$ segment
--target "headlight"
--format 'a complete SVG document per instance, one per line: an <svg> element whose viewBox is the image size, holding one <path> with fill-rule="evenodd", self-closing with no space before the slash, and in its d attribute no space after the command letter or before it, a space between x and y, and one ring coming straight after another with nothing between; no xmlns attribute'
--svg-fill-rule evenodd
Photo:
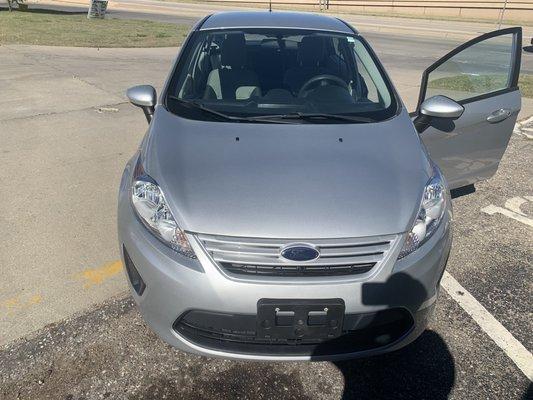
<svg viewBox="0 0 533 400"><path fill-rule="evenodd" d="M422 200L417 217L412 228L409 233L402 249L397 259L403 258L416 250L432 236L437 229L444 215L446 207L446 187L440 171L435 166L434 171L434 176L429 180L424 189Z"/></svg>
<svg viewBox="0 0 533 400"><path fill-rule="evenodd" d="M133 180L131 194L132 205L140 219L148 229L154 233L156 237L180 254L190 258L196 259L196 256L184 232L178 226L168 206L163 193L159 187L153 179L144 173L139 161L135 171L135 176Z"/></svg>

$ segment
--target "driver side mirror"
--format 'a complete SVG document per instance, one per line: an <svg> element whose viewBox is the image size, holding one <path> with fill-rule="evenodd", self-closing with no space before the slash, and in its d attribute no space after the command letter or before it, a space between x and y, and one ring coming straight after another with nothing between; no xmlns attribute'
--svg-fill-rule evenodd
<svg viewBox="0 0 533 400"><path fill-rule="evenodd" d="M464 107L452 99L441 95L436 95L425 100L420 106L419 113L413 122L417 131L421 133L428 128L432 119L437 118L453 120L460 118L464 111Z"/></svg>
<svg viewBox="0 0 533 400"><path fill-rule="evenodd" d="M132 87L127 90L126 94L130 102L134 105L142 109L149 124L151 120L157 103L157 99L156 90L152 86L148 85L140 85Z"/></svg>

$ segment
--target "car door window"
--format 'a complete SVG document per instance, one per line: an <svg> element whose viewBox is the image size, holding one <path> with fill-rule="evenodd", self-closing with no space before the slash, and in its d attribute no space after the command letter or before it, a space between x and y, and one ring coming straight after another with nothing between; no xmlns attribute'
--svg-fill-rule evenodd
<svg viewBox="0 0 533 400"><path fill-rule="evenodd" d="M464 111L460 117L454 120L433 118L428 128L420 134L433 161L437 163L443 172L451 189L461 188L491 177L496 171L512 134L521 105L521 96L518 86L518 77L520 70L521 42L521 27L514 27L487 33L460 46L443 57L427 69L423 75L418 110L425 99L438 95L448 96L463 105Z"/></svg>
<svg viewBox="0 0 533 400"><path fill-rule="evenodd" d="M458 101L463 102L511 88L516 86L515 69L516 32L509 32L471 43L457 49L432 67L427 71L426 80L425 90L419 102L436 95L444 95Z"/></svg>

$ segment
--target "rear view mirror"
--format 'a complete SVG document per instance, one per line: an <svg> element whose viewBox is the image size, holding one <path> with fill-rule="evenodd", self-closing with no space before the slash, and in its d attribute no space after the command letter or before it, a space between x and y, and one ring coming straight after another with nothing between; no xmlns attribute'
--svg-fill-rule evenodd
<svg viewBox="0 0 533 400"><path fill-rule="evenodd" d="M436 118L455 120L462 116L464 111L464 107L452 99L441 95L436 95L424 101L420 106L418 115L414 121L415 127L419 133L423 132L430 124L431 119Z"/></svg>
<svg viewBox="0 0 533 400"><path fill-rule="evenodd" d="M151 120L154 112L154 111L157 100L156 90L152 86L148 85L140 85L132 87L127 90L126 94L130 102L134 105L142 108L142 109L149 124Z"/></svg>

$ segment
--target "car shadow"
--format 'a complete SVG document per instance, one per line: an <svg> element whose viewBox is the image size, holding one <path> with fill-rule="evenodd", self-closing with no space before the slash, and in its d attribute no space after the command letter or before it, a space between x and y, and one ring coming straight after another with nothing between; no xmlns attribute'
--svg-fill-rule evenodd
<svg viewBox="0 0 533 400"><path fill-rule="evenodd" d="M455 369L453 357L446 344L439 334L430 330L425 330L413 343L393 352L368 358L334 362L334 364L344 376L344 387L342 399L431 399L436 400L447 399L455 383ZM414 310L419 310L427 298L427 292L424 285L406 273L400 272L394 274L385 282L373 282L363 284L361 295L363 305L382 306L386 309L404 307ZM417 314L422 328L413 329L401 337L415 335L422 330L431 313L422 312ZM373 348L380 347L377 335ZM374 321L378 321L379 313L375 313ZM317 347L317 353L322 351L321 346ZM381 336L384 331L376 330ZM322 344L327 347L328 342ZM395 342L387 344L393 346Z"/></svg>
<svg viewBox="0 0 533 400"><path fill-rule="evenodd" d="M523 398L523 400L529 400L533 399L533 383L530 382L528 385L528 386L525 391Z"/></svg>
<svg viewBox="0 0 533 400"><path fill-rule="evenodd" d="M343 400L354 399L425 399L440 400L447 399L455 383L455 371L454 360L444 340L435 332L426 330L416 341L402 349L385 355L357 360L334 362L334 364L344 376Z"/></svg>

